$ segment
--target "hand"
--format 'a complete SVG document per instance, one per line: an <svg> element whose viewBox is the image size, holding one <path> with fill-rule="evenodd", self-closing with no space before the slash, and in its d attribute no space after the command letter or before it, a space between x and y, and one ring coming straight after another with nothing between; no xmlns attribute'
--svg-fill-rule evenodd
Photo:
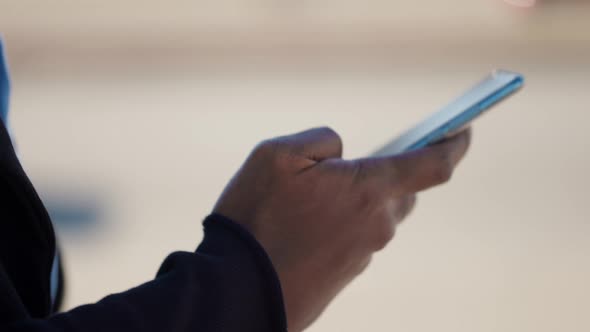
<svg viewBox="0 0 590 332"><path fill-rule="evenodd" d="M439 144L406 154L396 156L350 160L341 159L342 143L338 135L329 128L319 128L262 142L253 151L245 163L228 185L214 208L214 212L227 216L247 228L267 251L279 276L285 301L289 331L298 332L309 326L341 290L367 267L373 253L384 248L394 235L396 226L410 213L416 201L415 193L448 181L455 167L467 150L470 138L469 132L464 132Z"/></svg>

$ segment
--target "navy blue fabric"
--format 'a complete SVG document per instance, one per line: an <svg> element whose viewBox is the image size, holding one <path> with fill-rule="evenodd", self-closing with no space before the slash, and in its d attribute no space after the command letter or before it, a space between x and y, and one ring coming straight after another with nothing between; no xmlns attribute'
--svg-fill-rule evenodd
<svg viewBox="0 0 590 332"><path fill-rule="evenodd" d="M128 291L108 296L97 303L82 306L67 312L56 314L52 312L49 281L51 266L56 248L54 235L49 216L17 159L4 123L0 120L0 332L195 332L283 332L287 330L283 301L279 280L266 253L251 234L238 224L220 215L212 214L204 221L204 239L195 252L175 252L165 259L154 279ZM7 113L8 81L5 68L2 64L0 71L0 105L3 117Z"/></svg>

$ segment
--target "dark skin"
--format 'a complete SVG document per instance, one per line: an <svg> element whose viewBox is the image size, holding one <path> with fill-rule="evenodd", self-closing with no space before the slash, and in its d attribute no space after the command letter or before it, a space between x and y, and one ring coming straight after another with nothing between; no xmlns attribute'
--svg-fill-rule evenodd
<svg viewBox="0 0 590 332"><path fill-rule="evenodd" d="M396 156L347 160L342 159L342 141L334 131L328 128L317 128L296 134L267 140L258 145L228 185L213 210L233 219L250 230L268 253L279 276L284 295L289 331L294 332L302 331L315 321L336 295L368 266L372 254L384 248L394 236L396 227L414 208L417 193L448 181L457 165L466 153L470 140L470 131L466 130L438 144L416 151Z"/></svg>

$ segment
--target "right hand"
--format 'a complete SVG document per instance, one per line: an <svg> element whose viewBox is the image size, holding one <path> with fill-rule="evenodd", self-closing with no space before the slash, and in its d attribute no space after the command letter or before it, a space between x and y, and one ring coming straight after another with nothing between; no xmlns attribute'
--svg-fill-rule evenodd
<svg viewBox="0 0 590 332"><path fill-rule="evenodd" d="M228 185L214 208L214 212L227 216L247 228L267 251L279 276L284 295L289 331L295 332L302 331L316 319L334 297L368 265L373 253L384 248L394 235L396 226L408 215L414 206L416 193L448 181L455 167L464 155L469 145L470 135L467 131L436 145L402 155L354 160L341 160L342 143L338 135L329 128L317 128L293 135L267 140L256 147L240 170Z"/></svg>

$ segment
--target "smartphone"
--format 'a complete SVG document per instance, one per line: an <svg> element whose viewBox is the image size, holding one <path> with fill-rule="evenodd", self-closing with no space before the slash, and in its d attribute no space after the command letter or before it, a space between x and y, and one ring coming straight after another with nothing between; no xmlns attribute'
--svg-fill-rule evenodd
<svg viewBox="0 0 590 332"><path fill-rule="evenodd" d="M504 70L495 70L484 79L448 105L435 113L391 142L373 153L372 156L381 156L394 155L419 149L438 142L468 126L472 121L496 104L518 91L524 85L524 77L520 74Z"/></svg>

